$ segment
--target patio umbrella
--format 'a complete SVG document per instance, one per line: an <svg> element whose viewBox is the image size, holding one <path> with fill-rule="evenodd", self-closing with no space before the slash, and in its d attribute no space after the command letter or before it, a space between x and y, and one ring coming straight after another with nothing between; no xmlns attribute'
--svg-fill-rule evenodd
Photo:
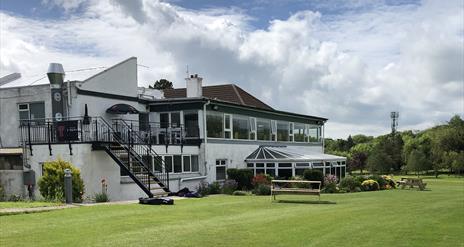
<svg viewBox="0 0 464 247"><path fill-rule="evenodd" d="M115 104L106 110L107 113L114 114L137 114L140 112L132 106L127 104Z"/></svg>

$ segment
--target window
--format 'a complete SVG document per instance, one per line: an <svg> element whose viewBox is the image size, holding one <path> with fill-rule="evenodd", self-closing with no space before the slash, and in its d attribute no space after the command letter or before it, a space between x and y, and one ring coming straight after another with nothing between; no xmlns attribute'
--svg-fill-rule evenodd
<svg viewBox="0 0 464 247"><path fill-rule="evenodd" d="M29 120L40 119L36 121L31 121L31 123L38 124L44 123L45 121L45 107L44 102L37 102L33 103L26 103L18 104L19 118L21 123L21 120Z"/></svg>
<svg viewBox="0 0 464 247"><path fill-rule="evenodd" d="M224 135L226 139L230 139L231 137L231 128L232 130L231 123L232 122L231 119L232 119L230 114L224 114Z"/></svg>
<svg viewBox="0 0 464 247"><path fill-rule="evenodd" d="M249 139L252 140L256 140L256 118L252 117L251 116L249 120L250 126L250 134Z"/></svg>
<svg viewBox="0 0 464 247"><path fill-rule="evenodd" d="M234 115L233 118L233 138L236 139L248 139L250 130L249 117L242 116L238 115Z"/></svg>
<svg viewBox="0 0 464 247"><path fill-rule="evenodd" d="M256 165L255 175L259 174L263 174L265 173L264 164L265 163L258 163L254 164Z"/></svg>
<svg viewBox="0 0 464 247"><path fill-rule="evenodd" d="M289 123L289 141L292 142L293 142L293 137L294 123Z"/></svg>
<svg viewBox="0 0 464 247"><path fill-rule="evenodd" d="M278 177L288 179L293 176L293 174L292 163L279 163L278 166Z"/></svg>
<svg viewBox="0 0 464 247"><path fill-rule="evenodd" d="M214 112L207 112L207 137L219 138L223 138L224 136L223 125L224 127L224 118L222 113Z"/></svg>
<svg viewBox="0 0 464 247"><path fill-rule="evenodd" d="M305 140L305 125L301 123L295 123L294 126L293 131L294 141L297 142L304 142Z"/></svg>
<svg viewBox="0 0 464 247"><path fill-rule="evenodd" d="M277 141L289 141L289 126L288 122L279 122L281 121L277 122Z"/></svg>
<svg viewBox="0 0 464 247"><path fill-rule="evenodd" d="M180 155L175 155L173 156L174 164L174 173L181 173L182 171L182 156Z"/></svg>
<svg viewBox="0 0 464 247"><path fill-rule="evenodd" d="M173 170L173 160L172 156L164 156L165 162L165 168L167 172L172 172Z"/></svg>
<svg viewBox="0 0 464 247"><path fill-rule="evenodd" d="M198 155L191 155L191 168L192 172L198 172L199 170L199 164Z"/></svg>
<svg viewBox="0 0 464 247"><path fill-rule="evenodd" d="M307 142L319 142L320 140L320 126L316 126L308 125L305 127L307 127L306 131L306 136Z"/></svg>
<svg viewBox="0 0 464 247"><path fill-rule="evenodd" d="M169 113L160 113L160 126L161 128L165 128L169 127Z"/></svg>
<svg viewBox="0 0 464 247"><path fill-rule="evenodd" d="M295 166L295 175L302 176L304 175L304 170L308 169L310 168L310 164L308 163L296 163Z"/></svg>
<svg viewBox="0 0 464 247"><path fill-rule="evenodd" d="M149 129L149 118L148 113L139 113L139 131L148 131Z"/></svg>
<svg viewBox="0 0 464 247"><path fill-rule="evenodd" d="M155 172L162 172L162 158L159 156L155 156L153 160L154 162L154 168Z"/></svg>
<svg viewBox="0 0 464 247"><path fill-rule="evenodd" d="M257 134L257 139L260 140L264 140L269 141L271 138L271 129L270 120L262 119L258 118L257 120L256 118Z"/></svg>
<svg viewBox="0 0 464 247"><path fill-rule="evenodd" d="M175 128L179 128L181 125L181 120L180 122L181 116L180 112L166 112L164 113L160 113L160 127L163 128L170 127Z"/></svg>
<svg viewBox="0 0 464 247"><path fill-rule="evenodd" d="M186 137L199 137L199 133L198 116L198 112L196 111L188 111L184 112L184 125L186 133Z"/></svg>
<svg viewBox="0 0 464 247"><path fill-rule="evenodd" d="M227 160L225 159L220 159L216 160L216 180L225 180L226 178L226 166Z"/></svg>
<svg viewBox="0 0 464 247"><path fill-rule="evenodd" d="M10 155L8 156L0 156L0 170L23 170L23 163L22 156L20 155Z"/></svg>
<svg viewBox="0 0 464 247"><path fill-rule="evenodd" d="M271 120L271 131L272 135L271 139L272 141L276 141L277 139L277 121L273 120Z"/></svg>
<svg viewBox="0 0 464 247"><path fill-rule="evenodd" d="M266 163L266 174L271 175L269 176L275 177L275 164L273 163Z"/></svg>
<svg viewBox="0 0 464 247"><path fill-rule="evenodd" d="M191 172L191 163L190 156L183 156L183 172Z"/></svg>

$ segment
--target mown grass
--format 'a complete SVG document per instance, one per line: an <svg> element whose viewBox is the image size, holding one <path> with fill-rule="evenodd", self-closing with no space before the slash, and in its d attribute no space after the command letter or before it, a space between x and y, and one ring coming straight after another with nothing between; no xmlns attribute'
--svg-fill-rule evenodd
<svg viewBox="0 0 464 247"><path fill-rule="evenodd" d="M211 196L207 198L182 200L176 201L175 206L117 205L102 205L91 207L81 207L43 213L6 216L0 217L0 246L205 246L464 246L464 179L446 178L444 179L426 179L428 191L408 190L410 189L346 194L323 194L320 199L333 204L323 204L307 203L318 199L311 196L280 196L280 199L296 201L298 203L271 203L268 196Z"/></svg>
<svg viewBox="0 0 464 247"><path fill-rule="evenodd" d="M9 201L5 202L0 202L0 209L13 208L33 208L40 207L59 206L64 204L57 202L52 202L32 201L24 201L12 202Z"/></svg>

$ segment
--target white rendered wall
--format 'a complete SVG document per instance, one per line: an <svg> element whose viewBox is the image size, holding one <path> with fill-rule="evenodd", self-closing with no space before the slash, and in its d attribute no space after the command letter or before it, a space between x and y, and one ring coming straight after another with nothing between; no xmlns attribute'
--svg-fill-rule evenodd
<svg viewBox="0 0 464 247"><path fill-rule="evenodd" d="M20 138L19 127L19 117L18 104L21 103L44 102L45 106L45 117L51 117L51 103L50 86L48 85L42 85L25 87L9 88L0 89L0 131L1 147L18 147Z"/></svg>
<svg viewBox="0 0 464 247"><path fill-rule="evenodd" d="M101 180L105 179L108 185L108 193L111 201L128 200L134 200L140 197L146 197L146 195L135 183L125 184L121 184L120 169L116 162L104 151L91 151L91 144L78 144L72 145L74 155L70 155L68 145L64 144L52 145L52 156L49 156L48 145L33 145L33 156L28 156L30 166L36 173L36 180L38 181L42 175L40 163L50 160L54 160L59 157L66 161L70 162L75 166L80 169L82 178L85 186L85 190L84 199L93 197L97 193L101 193ZM38 185L35 189L36 198L40 198L40 194L38 190Z"/></svg>
<svg viewBox="0 0 464 247"><path fill-rule="evenodd" d="M122 95L134 97L137 97L138 86L137 83L137 58L132 57L103 71L95 75L84 81L84 83L78 88L85 90L104 93Z"/></svg>

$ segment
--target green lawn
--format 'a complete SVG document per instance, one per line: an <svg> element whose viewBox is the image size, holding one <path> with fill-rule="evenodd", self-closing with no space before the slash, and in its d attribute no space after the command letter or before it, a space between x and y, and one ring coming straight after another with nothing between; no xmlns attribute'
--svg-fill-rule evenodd
<svg viewBox="0 0 464 247"><path fill-rule="evenodd" d="M61 203L48 202L34 201L20 201L18 202L0 202L0 209L11 208L31 208L40 207L57 206L64 205Z"/></svg>
<svg viewBox="0 0 464 247"><path fill-rule="evenodd" d="M454 246L464 246L464 178L427 179L429 191L399 190L345 194L323 194L321 200L333 202L336 204L280 203L270 203L269 197L249 196L213 196L201 199L180 200L173 206L121 205L104 205L66 209L52 212L6 216L0 217L0 246L267 246ZM318 200L315 196L281 196L281 198L300 200Z"/></svg>

